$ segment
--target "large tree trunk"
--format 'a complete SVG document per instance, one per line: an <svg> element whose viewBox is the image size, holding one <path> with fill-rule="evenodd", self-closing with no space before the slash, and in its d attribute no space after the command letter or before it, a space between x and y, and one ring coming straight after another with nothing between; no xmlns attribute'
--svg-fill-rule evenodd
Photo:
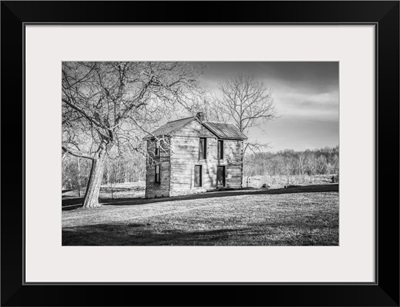
<svg viewBox="0 0 400 307"><path fill-rule="evenodd" d="M100 189L102 181L105 161L106 157L106 150L100 150L96 157L92 161L91 171L84 199L83 208L94 208L100 206L98 202Z"/></svg>

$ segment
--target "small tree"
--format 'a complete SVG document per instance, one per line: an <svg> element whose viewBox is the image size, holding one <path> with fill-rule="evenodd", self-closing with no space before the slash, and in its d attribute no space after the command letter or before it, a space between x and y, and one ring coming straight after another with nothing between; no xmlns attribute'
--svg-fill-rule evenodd
<svg viewBox="0 0 400 307"><path fill-rule="evenodd" d="M252 75L240 74L219 84L219 92L211 97L213 99L205 98L203 102L203 106L196 109L203 111L208 119L221 122L227 122L231 123L237 127L239 131L247 135L250 128L258 126L276 117L276 112L272 97L272 91L262 82L258 80ZM268 147L268 144L258 142L254 140L249 140L244 143L242 151L242 161L245 161L245 154L248 148L255 153L255 150L259 151L263 148Z"/></svg>
<svg viewBox="0 0 400 307"><path fill-rule="evenodd" d="M218 115L218 120L233 123L242 133L247 134L250 128L254 127L258 127L262 124L276 117L276 111L272 96L272 90L263 83L251 75L238 74L239 75L220 84L218 94L214 96L214 100L213 107L216 112L213 113ZM245 145L244 152L247 148L258 149L268 145L254 141L247 141Z"/></svg>

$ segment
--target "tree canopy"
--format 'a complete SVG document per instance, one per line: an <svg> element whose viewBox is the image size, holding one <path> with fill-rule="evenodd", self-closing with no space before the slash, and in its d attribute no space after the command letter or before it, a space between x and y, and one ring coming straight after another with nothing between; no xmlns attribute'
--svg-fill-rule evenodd
<svg viewBox="0 0 400 307"><path fill-rule="evenodd" d="M132 150L141 150L141 139L145 133L149 133L152 127L173 111L176 104L185 105L198 94L198 79L201 73L201 67L181 62L63 62L62 69L62 118L63 130L62 145L63 151L75 156L93 160L91 172L84 202L84 207L92 207L97 205L98 194L100 187L105 157L113 152L120 152L125 148Z"/></svg>

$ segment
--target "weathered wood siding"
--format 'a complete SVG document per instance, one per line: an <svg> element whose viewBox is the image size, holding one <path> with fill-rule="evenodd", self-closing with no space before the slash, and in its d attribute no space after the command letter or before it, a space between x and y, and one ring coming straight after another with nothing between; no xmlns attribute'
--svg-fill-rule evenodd
<svg viewBox="0 0 400 307"><path fill-rule="evenodd" d="M189 194L208 191L206 190L216 189L216 183L217 161L216 157L217 153L217 142L216 138L207 138L207 158L199 160L199 137L193 137L187 136L185 137L173 137L171 140L171 147L173 152L171 158L171 196L176 195ZM202 187L194 187L194 169L195 165L202 165Z"/></svg>
<svg viewBox="0 0 400 307"><path fill-rule="evenodd" d="M170 196L197 193L216 188L217 156L217 139L209 130L203 127L200 123L193 121L182 128L171 137L171 175ZM202 187L194 187L194 169L195 165L202 165ZM207 148L206 160L199 160L199 139L202 137L207 138L206 144Z"/></svg>
<svg viewBox="0 0 400 307"><path fill-rule="evenodd" d="M225 165L226 172L225 177L225 188L241 188L242 186L243 161L242 157L243 141L239 140L224 140L224 159L219 160L219 165Z"/></svg>
<svg viewBox="0 0 400 307"><path fill-rule="evenodd" d="M147 148L148 154L146 166L146 186L145 197L151 198L158 197L166 197L170 196L170 149L169 145L170 139L166 137L166 139L160 141L160 152L159 157L155 156L155 146L156 142L153 140L147 140ZM155 183L155 165L160 165L160 183Z"/></svg>

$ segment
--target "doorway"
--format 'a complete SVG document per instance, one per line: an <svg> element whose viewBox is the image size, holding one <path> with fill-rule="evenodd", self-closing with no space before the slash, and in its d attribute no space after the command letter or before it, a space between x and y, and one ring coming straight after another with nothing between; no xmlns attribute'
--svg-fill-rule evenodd
<svg viewBox="0 0 400 307"><path fill-rule="evenodd" d="M217 188L225 187L225 166L218 166L217 169Z"/></svg>

